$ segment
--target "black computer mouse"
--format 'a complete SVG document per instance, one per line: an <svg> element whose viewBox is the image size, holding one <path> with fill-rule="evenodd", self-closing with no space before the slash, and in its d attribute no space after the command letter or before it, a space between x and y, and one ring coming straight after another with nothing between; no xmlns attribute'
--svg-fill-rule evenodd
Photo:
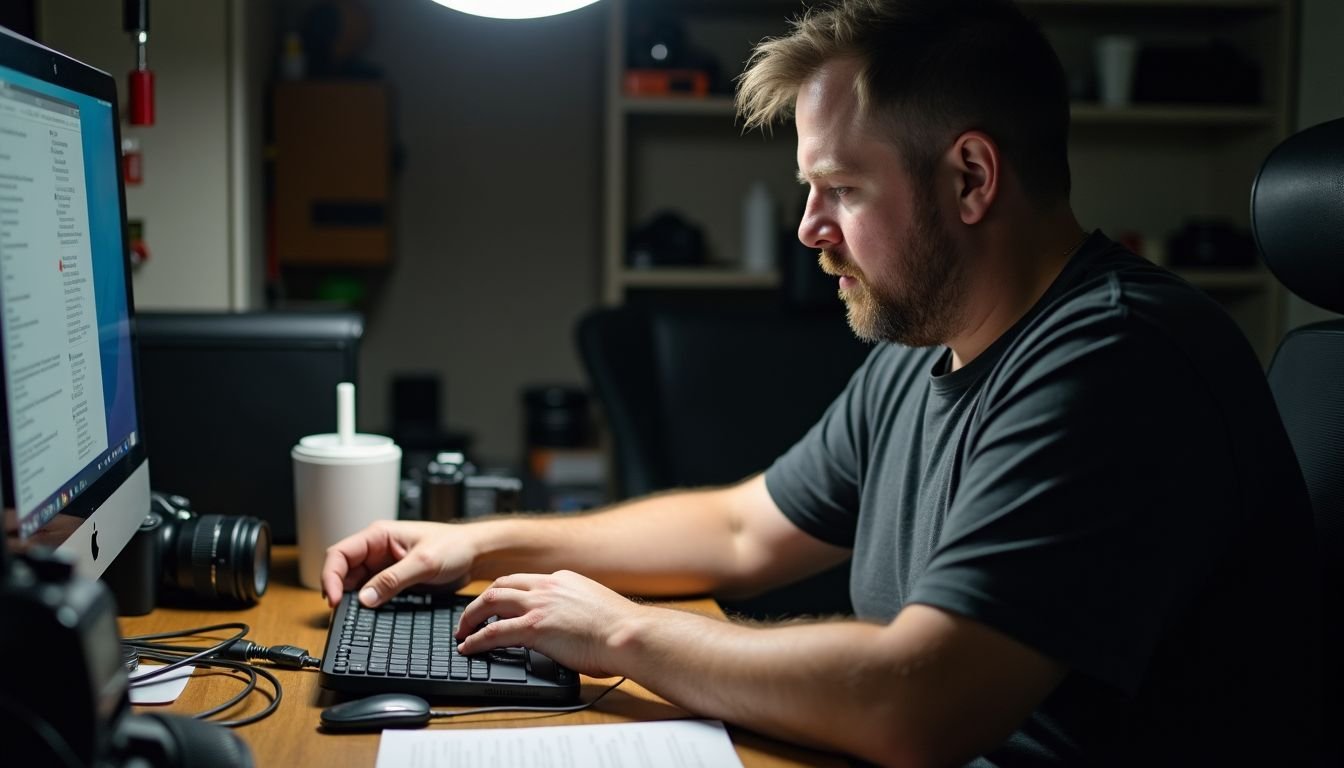
<svg viewBox="0 0 1344 768"><path fill-rule="evenodd" d="M424 726L431 719L431 710L427 701L414 695L393 693L375 695L330 706L322 711L320 721L323 728L336 731L375 730L386 728L407 728Z"/></svg>

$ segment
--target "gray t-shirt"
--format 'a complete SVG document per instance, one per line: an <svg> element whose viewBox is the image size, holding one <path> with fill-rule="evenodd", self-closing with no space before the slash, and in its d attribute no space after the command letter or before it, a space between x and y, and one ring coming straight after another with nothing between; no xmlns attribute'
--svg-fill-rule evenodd
<svg viewBox="0 0 1344 768"><path fill-rule="evenodd" d="M1257 359L1237 327L1212 300L1182 280L1129 253L1098 232L1090 237L1032 311L969 365L950 373L948 350L879 345L818 423L765 474L769 493L790 520L817 539L853 549L851 595L858 618L887 623L909 602L932 605L982 622L1069 666L1067 678L1003 746L981 759L980 765L1215 764L1262 753L1289 760L1312 742L1317 681L1316 610L1309 498Z"/></svg>

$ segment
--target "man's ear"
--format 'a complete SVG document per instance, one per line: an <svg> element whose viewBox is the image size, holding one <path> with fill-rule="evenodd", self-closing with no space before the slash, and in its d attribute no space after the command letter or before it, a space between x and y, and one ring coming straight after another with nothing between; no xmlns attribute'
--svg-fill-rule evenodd
<svg viewBox="0 0 1344 768"><path fill-rule="evenodd" d="M971 225L984 219L997 197L1003 169L1000 152L992 138L980 131L969 131L959 136L948 151L945 157L955 175L955 180L959 217L964 224Z"/></svg>

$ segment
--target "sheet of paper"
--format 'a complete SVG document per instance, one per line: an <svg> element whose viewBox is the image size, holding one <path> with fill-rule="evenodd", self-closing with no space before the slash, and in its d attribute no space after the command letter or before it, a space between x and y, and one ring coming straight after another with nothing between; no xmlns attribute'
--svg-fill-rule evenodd
<svg viewBox="0 0 1344 768"><path fill-rule="evenodd" d="M163 674L140 686L134 686L129 689L129 696L132 704L171 704L183 691L195 668L188 665ZM143 663L128 675L132 681L149 672L159 669L162 665L147 665Z"/></svg>
<svg viewBox="0 0 1344 768"><path fill-rule="evenodd" d="M454 768L460 766L509 766L513 768L620 768L628 765L643 768L715 768L741 765L721 721L678 720L650 722L518 728L437 730L384 730L380 740L376 768Z"/></svg>

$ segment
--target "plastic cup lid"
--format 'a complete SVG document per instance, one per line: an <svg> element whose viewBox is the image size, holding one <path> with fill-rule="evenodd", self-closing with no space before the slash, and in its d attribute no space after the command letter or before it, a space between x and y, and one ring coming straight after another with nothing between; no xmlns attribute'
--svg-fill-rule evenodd
<svg viewBox="0 0 1344 768"><path fill-rule="evenodd" d="M353 435L350 444L341 444L340 434L332 433L310 435L300 438L299 444L292 449L294 454L312 458L345 459L382 457L401 453L400 449L390 437L380 435L357 433Z"/></svg>

